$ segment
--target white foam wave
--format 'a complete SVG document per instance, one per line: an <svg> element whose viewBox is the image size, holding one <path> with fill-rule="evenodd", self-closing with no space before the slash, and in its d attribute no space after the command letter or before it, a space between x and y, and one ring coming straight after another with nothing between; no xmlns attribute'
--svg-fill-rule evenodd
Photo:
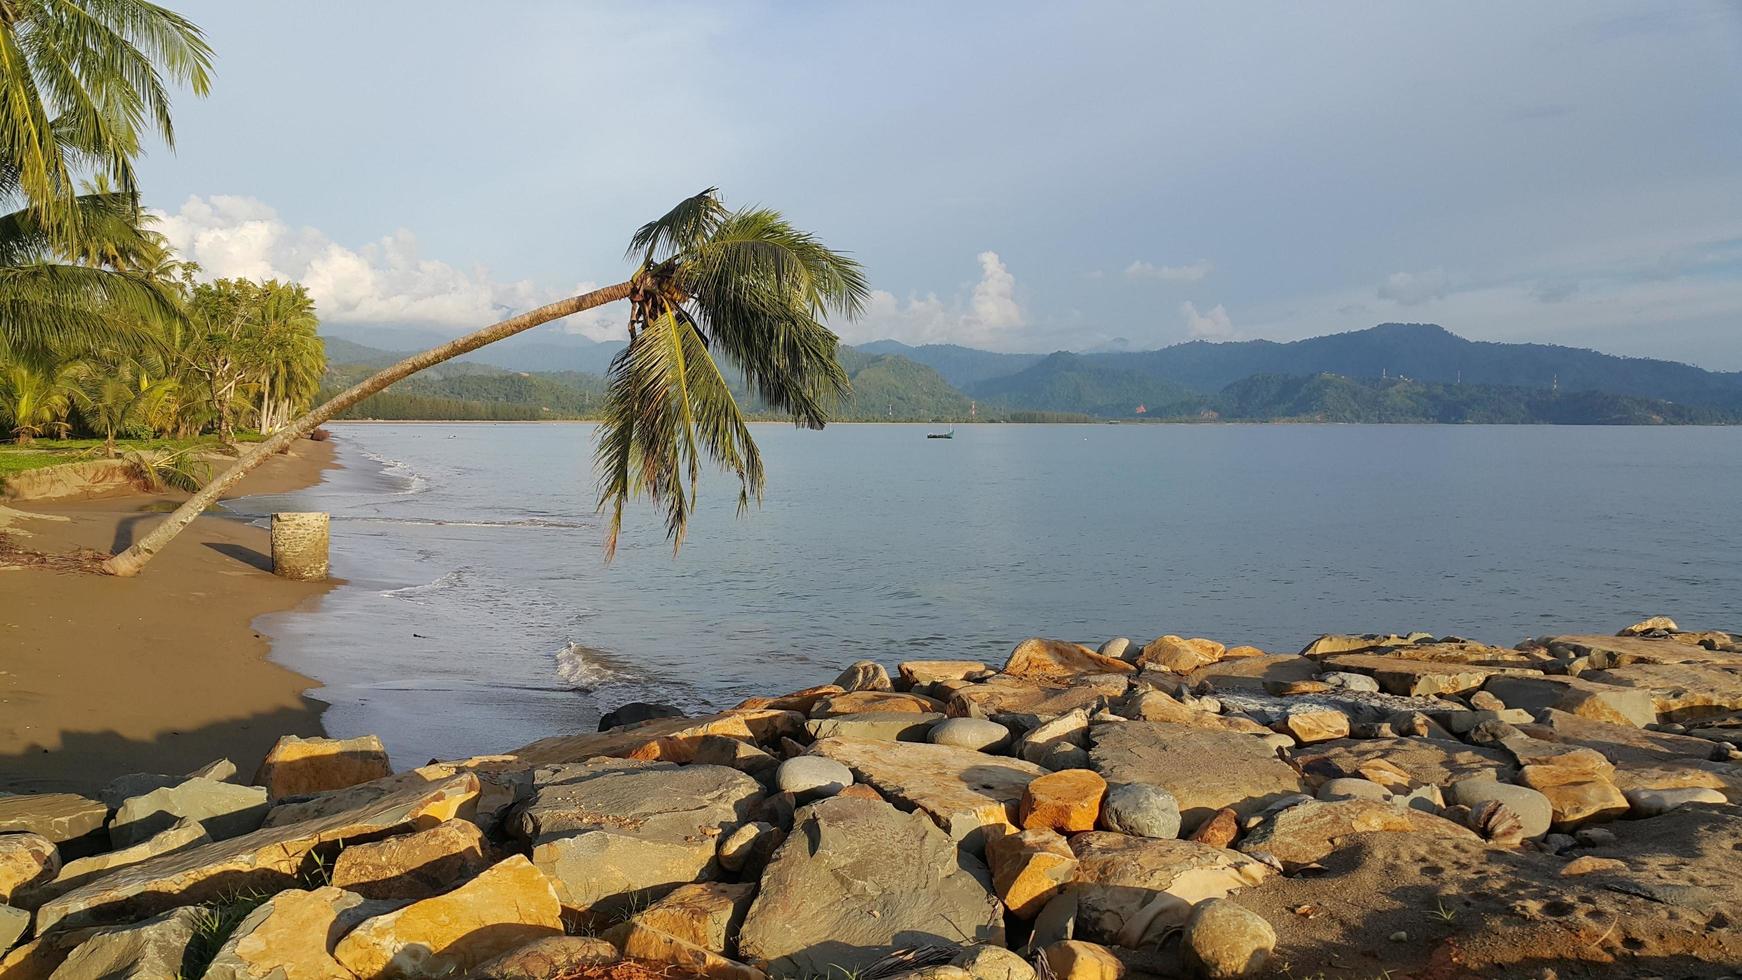
<svg viewBox="0 0 1742 980"><path fill-rule="evenodd" d="M634 677L623 670L610 664L602 651L587 647L575 642L569 642L555 654L556 670L558 675L567 686L576 690L591 691L607 685L627 683L634 681Z"/></svg>
<svg viewBox="0 0 1742 980"><path fill-rule="evenodd" d="M459 569L446 574L431 582L423 584L382 591L380 595L422 604L427 597L455 587L463 583L464 577Z"/></svg>
<svg viewBox="0 0 1742 980"><path fill-rule="evenodd" d="M427 489L429 485L427 480L404 461L382 455L366 449L360 449L363 455L380 465L383 475L401 482L403 486L399 493L407 495L420 493Z"/></svg>
<svg viewBox="0 0 1742 980"><path fill-rule="evenodd" d="M412 526L495 528L570 529L584 529L591 526L587 523L534 518L494 521L452 520L432 518L350 517L336 518L337 519L369 523L381 523Z"/></svg>

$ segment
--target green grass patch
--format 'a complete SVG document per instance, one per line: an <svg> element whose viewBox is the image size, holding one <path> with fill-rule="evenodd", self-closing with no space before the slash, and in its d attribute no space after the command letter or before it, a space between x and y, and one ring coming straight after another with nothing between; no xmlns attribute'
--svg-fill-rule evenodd
<svg viewBox="0 0 1742 980"><path fill-rule="evenodd" d="M39 439L29 445L0 444L0 477L50 466L104 459L104 441L100 439ZM117 439L116 448L118 456L134 450L171 451L197 447L220 448L217 438L206 436L192 439ZM238 435L238 442L256 442L264 438L255 432Z"/></svg>

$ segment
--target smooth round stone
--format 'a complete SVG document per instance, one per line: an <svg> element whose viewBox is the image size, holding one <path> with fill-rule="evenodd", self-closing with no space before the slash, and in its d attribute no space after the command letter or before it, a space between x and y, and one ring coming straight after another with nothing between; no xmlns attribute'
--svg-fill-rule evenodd
<svg viewBox="0 0 1742 980"><path fill-rule="evenodd" d="M1650 817L1663 814L1681 806L1692 804L1726 804L1727 798L1719 791L1708 788L1680 788L1657 790L1636 790L1625 794L1634 814L1640 817Z"/></svg>
<svg viewBox="0 0 1742 980"><path fill-rule="evenodd" d="M1491 778L1478 777L1454 782L1449 789L1450 802L1457 805L1470 806L1490 800L1498 802L1514 812L1520 820L1523 836L1528 839L1540 837L1548 832L1553 819L1553 808L1548 798L1539 791L1527 787L1498 782Z"/></svg>
<svg viewBox="0 0 1742 980"><path fill-rule="evenodd" d="M1177 800L1171 793L1161 787L1143 783L1126 783L1110 787L1102 803L1100 822L1105 829L1134 836L1158 839L1175 839L1179 834L1181 818Z"/></svg>
<svg viewBox="0 0 1742 980"><path fill-rule="evenodd" d="M1182 935L1182 952L1188 966L1195 968L1198 975L1213 980L1230 980L1254 976L1261 971L1276 943L1276 932L1263 917L1227 899L1208 899L1195 907Z"/></svg>
<svg viewBox="0 0 1742 980"><path fill-rule="evenodd" d="M1318 679L1334 687L1345 691L1378 693L1380 689L1377 681L1373 678L1365 675L1348 672L1334 671L1319 675Z"/></svg>
<svg viewBox="0 0 1742 980"><path fill-rule="evenodd" d="M1320 801L1336 801L1354 799L1365 799L1383 801L1389 799L1390 794L1381 784L1362 778L1341 777L1328 780L1317 789L1316 796Z"/></svg>
<svg viewBox="0 0 1742 980"><path fill-rule="evenodd" d="M1133 646L1132 640L1127 637L1120 636L1105 641L1099 648L1097 652L1101 655L1118 659L1124 659Z"/></svg>
<svg viewBox="0 0 1742 980"><path fill-rule="evenodd" d="M999 723L984 719L966 718L950 718L936 724L929 731L927 737L930 743L966 748L984 752L992 752L1005 747L1011 740L1011 731Z"/></svg>
<svg viewBox="0 0 1742 980"><path fill-rule="evenodd" d="M817 756L800 756L783 761L776 770L775 783L780 792L790 792L802 798L813 799L832 796L854 783L853 775L847 766L837 761Z"/></svg>

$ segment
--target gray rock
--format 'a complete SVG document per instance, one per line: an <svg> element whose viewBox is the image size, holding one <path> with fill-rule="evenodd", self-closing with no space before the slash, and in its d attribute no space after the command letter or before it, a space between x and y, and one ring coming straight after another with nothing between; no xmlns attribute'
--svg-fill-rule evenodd
<svg viewBox="0 0 1742 980"><path fill-rule="evenodd" d="M1632 790L1624 793L1634 816L1651 817L1661 815L1679 807L1691 804L1722 805L1728 802L1724 794L1717 790L1706 788L1682 788L1655 790Z"/></svg>
<svg viewBox="0 0 1742 980"><path fill-rule="evenodd" d="M641 702L630 702L602 715L599 722L598 731L603 732L615 728L656 719L684 717L684 713L677 707L665 704Z"/></svg>
<svg viewBox="0 0 1742 980"><path fill-rule="evenodd" d="M238 770L234 762L227 758L220 758L188 773L187 778L202 778L228 782L237 782Z"/></svg>
<svg viewBox="0 0 1742 980"><path fill-rule="evenodd" d="M928 731L927 740L933 744L948 745L985 752L996 752L1009 744L1012 735L1008 728L990 720L970 718L950 718L938 723Z"/></svg>
<svg viewBox="0 0 1742 980"><path fill-rule="evenodd" d="M127 800L118 808L109 828L114 847L124 848L145 842L183 819L191 819L201 824L211 839L220 840L241 835L260 828L268 812L267 790L261 787L244 786L202 778L188 780L175 786L156 789Z"/></svg>
<svg viewBox="0 0 1742 980"><path fill-rule="evenodd" d="M1331 671L1318 675L1317 679L1345 691L1356 692L1379 693L1380 689L1378 682L1370 676L1342 671Z"/></svg>
<svg viewBox="0 0 1742 980"><path fill-rule="evenodd" d="M1035 919L1028 948L1031 953L1037 952L1055 943L1071 939L1074 934L1079 905L1077 893L1067 890L1055 896L1047 902Z"/></svg>
<svg viewBox="0 0 1742 980"><path fill-rule="evenodd" d="M183 782L184 778L155 773L133 773L120 776L112 780L99 792L98 797L110 810L119 810L127 800L147 794L156 790L175 786Z"/></svg>
<svg viewBox="0 0 1742 980"><path fill-rule="evenodd" d="M835 679L834 685L843 688L846 692L865 691L893 691L893 684L887 670L881 664L867 660L861 660L853 663Z"/></svg>
<svg viewBox="0 0 1742 980"><path fill-rule="evenodd" d="M1276 945L1276 933L1264 918L1228 899L1209 899L1195 907L1182 935L1182 951L1186 964L1200 976L1212 980L1229 980L1254 976L1260 972Z"/></svg>
<svg viewBox="0 0 1742 980"><path fill-rule="evenodd" d="M1033 753L1032 761L1043 768L1054 772L1072 769L1085 769L1090 767L1090 758L1087 750L1082 747L1063 742L1054 742Z"/></svg>
<svg viewBox="0 0 1742 980"><path fill-rule="evenodd" d="M1165 788L1145 783L1125 783L1110 786L1102 802L1100 824L1104 829L1139 837L1162 839L1176 838L1179 834L1181 819L1178 802Z"/></svg>
<svg viewBox="0 0 1742 980"><path fill-rule="evenodd" d="M1120 636L1112 638L1101 644L1097 651L1100 655L1117 659L1128 659L1127 654L1135 655L1141 649L1134 649L1132 640L1127 637Z"/></svg>
<svg viewBox="0 0 1742 980"><path fill-rule="evenodd" d="M143 843L70 861L62 867L58 876L38 893L38 897L45 902L83 885L117 869L142 862L150 858L204 844L210 843L211 839L201 824L191 820L182 820Z"/></svg>
<svg viewBox="0 0 1742 980"><path fill-rule="evenodd" d="M1584 827L1575 831L1573 835L1580 845L1586 847L1600 847L1607 846L1617 843L1619 838L1612 830L1601 827Z"/></svg>
<svg viewBox="0 0 1742 980"><path fill-rule="evenodd" d="M1079 708L1039 724L1029 730L1017 741L1014 754L1025 761L1043 765L1041 758L1054 751L1055 746L1083 748L1087 745L1089 726L1089 711Z"/></svg>
<svg viewBox="0 0 1742 980"><path fill-rule="evenodd" d="M1544 794L1528 787L1498 782L1493 779L1478 776L1452 783L1448 792L1450 803L1466 806L1492 800L1504 805L1520 818L1524 838L1531 839L1540 837L1549 831L1553 816L1552 804Z"/></svg>
<svg viewBox="0 0 1742 980"><path fill-rule="evenodd" d="M98 929L76 949L51 976L50 980L163 980L180 976L184 957L206 912L200 908L182 907L135 924Z"/></svg>
<svg viewBox="0 0 1742 980"><path fill-rule="evenodd" d="M852 771L845 765L837 761L817 756L805 755L783 761L776 772L775 785L780 792L790 792L804 800L833 796L854 783Z"/></svg>
<svg viewBox="0 0 1742 980"><path fill-rule="evenodd" d="M1352 799L1367 799L1383 801L1389 799L1390 795L1386 788L1377 783L1367 779L1351 777L1341 777L1328 780L1320 786L1316 792L1316 799L1330 801Z"/></svg>
<svg viewBox="0 0 1742 980"><path fill-rule="evenodd" d="M943 714L934 712L893 712L862 712L808 720L804 725L813 740L836 737L919 742L925 741L931 728L945 719Z"/></svg>
<svg viewBox="0 0 1742 980"><path fill-rule="evenodd" d="M1182 816L1182 832L1188 834L1222 807L1231 807L1244 817L1258 812L1275 799L1300 792L1304 788L1298 772L1276 757L1273 747L1254 735L1195 729L1173 724L1132 721L1120 724L1095 726L1091 765L1110 783L1147 783L1167 789L1178 801Z"/></svg>
<svg viewBox="0 0 1742 980"><path fill-rule="evenodd" d="M899 948L930 944L1003 944L1003 910L991 889L990 875L979 861L958 850L955 842L923 815L904 813L880 801L838 797L799 810L793 831L763 873L759 894L746 917L739 938L739 958L774 975L819 976L837 972L852 975Z"/></svg>
<svg viewBox="0 0 1742 980"><path fill-rule="evenodd" d="M1552 833L1543 837L1540 843L1543 848L1551 853L1560 854L1577 846L1577 840L1571 835L1559 833Z"/></svg>
<svg viewBox="0 0 1742 980"><path fill-rule="evenodd" d="M29 911L0 903L0 956L4 954L13 947L28 929L33 918Z"/></svg>

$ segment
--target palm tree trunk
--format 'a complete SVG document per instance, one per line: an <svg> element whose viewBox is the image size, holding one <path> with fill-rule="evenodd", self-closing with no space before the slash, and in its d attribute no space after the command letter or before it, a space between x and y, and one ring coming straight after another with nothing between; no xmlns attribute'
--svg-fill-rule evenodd
<svg viewBox="0 0 1742 980"><path fill-rule="evenodd" d="M382 370L298 418L247 451L129 549L108 559L101 567L111 575L126 576L137 574L147 562L217 499L261 463L345 409L419 371L552 320L629 297L631 285L626 281L541 307L408 358Z"/></svg>

